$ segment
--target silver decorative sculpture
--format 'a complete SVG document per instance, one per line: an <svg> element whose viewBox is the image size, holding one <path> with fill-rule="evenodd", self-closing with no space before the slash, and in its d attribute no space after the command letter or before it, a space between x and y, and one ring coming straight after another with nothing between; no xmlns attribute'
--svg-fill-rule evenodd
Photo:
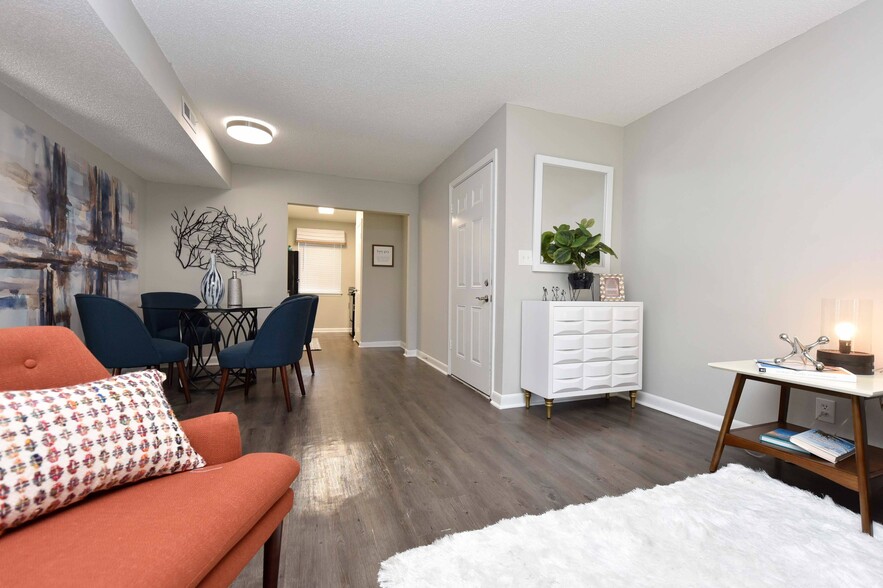
<svg viewBox="0 0 883 588"><path fill-rule="evenodd" d="M783 357L774 359L775 364L781 364L797 354L804 364L808 363L813 365L817 371L822 371L825 367L822 362L814 360L808 353L817 346L830 342L827 336L820 336L814 343L807 345L802 344L796 336L792 339L787 333L780 333L779 338L792 346L791 352Z"/></svg>
<svg viewBox="0 0 883 588"><path fill-rule="evenodd" d="M543 294L542 301L548 301L548 291L546 287L543 287L542 290L543 290Z"/></svg>

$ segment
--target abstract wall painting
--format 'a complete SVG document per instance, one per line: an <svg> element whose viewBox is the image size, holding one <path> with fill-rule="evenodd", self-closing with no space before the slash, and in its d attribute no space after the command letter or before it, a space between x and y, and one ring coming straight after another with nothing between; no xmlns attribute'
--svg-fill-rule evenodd
<svg viewBox="0 0 883 588"><path fill-rule="evenodd" d="M138 287L136 194L118 179L66 152L65 148L0 110L0 327L31 325L70 325L75 311L74 293L105 294L136 307L139 293Z"/></svg>

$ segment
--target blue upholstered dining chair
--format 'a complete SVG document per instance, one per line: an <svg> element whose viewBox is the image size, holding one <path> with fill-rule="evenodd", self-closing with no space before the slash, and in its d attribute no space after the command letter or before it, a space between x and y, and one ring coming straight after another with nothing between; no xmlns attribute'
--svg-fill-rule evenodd
<svg viewBox="0 0 883 588"><path fill-rule="evenodd" d="M195 326L195 331L187 328L183 333L183 341L179 323L180 311L171 309L196 308L200 303L200 299L196 296L188 293L174 292L151 292L141 294L142 310L145 324L152 337L156 338L182 342L189 347L205 344L212 344L217 352L221 334L219 330L211 328L211 324L208 318L202 315L200 319L192 321Z"/></svg>
<svg viewBox="0 0 883 588"><path fill-rule="evenodd" d="M220 410L231 370L245 370L245 394L248 395L249 371L264 368L280 368L287 411L292 411L287 369L284 367L294 363L299 368L299 362L303 354L303 343L309 318L310 300L303 298L283 302L270 312L253 340L236 344L222 350L218 356L221 369L221 382L215 405L215 413ZM302 396L306 394L301 378L299 382Z"/></svg>
<svg viewBox="0 0 883 588"><path fill-rule="evenodd" d="M114 374L119 374L123 368L134 368L176 363L182 388L187 402L191 401L187 376L184 361L188 355L188 347L182 343L158 338L152 338L145 325L134 310L117 300L98 295L76 294L75 298L83 330L86 346L95 357L107 368L113 370Z"/></svg>
<svg viewBox="0 0 883 588"><path fill-rule="evenodd" d="M312 351L310 346L313 336L313 332L318 308L319 296L308 294L296 294L286 298L283 302L293 299L304 298L311 300L310 311L307 327L307 331L305 335L305 342L304 342L312 375L316 375L312 355ZM296 369L296 365L292 365L292 369Z"/></svg>

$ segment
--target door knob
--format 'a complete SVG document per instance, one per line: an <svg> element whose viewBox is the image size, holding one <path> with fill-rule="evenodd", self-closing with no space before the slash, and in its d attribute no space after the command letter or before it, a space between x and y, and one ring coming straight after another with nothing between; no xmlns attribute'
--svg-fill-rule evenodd
<svg viewBox="0 0 883 588"><path fill-rule="evenodd" d="M476 299L482 302L488 302L489 300L489 295L485 295L480 297L475 297Z"/></svg>

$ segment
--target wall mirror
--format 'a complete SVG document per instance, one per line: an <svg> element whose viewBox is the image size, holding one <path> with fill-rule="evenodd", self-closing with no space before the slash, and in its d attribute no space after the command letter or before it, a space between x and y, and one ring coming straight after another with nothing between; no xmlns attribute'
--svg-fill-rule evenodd
<svg viewBox="0 0 883 588"><path fill-rule="evenodd" d="M572 227L582 218L594 218L596 222L591 232L603 234L602 240L615 249L611 241L613 177L614 167L537 154L535 162L533 243L532 271L570 273L575 267L545 263L540 255L541 233L565 222ZM610 265L609 255L602 252L600 265L591 266L588 270L597 273L608 273Z"/></svg>

